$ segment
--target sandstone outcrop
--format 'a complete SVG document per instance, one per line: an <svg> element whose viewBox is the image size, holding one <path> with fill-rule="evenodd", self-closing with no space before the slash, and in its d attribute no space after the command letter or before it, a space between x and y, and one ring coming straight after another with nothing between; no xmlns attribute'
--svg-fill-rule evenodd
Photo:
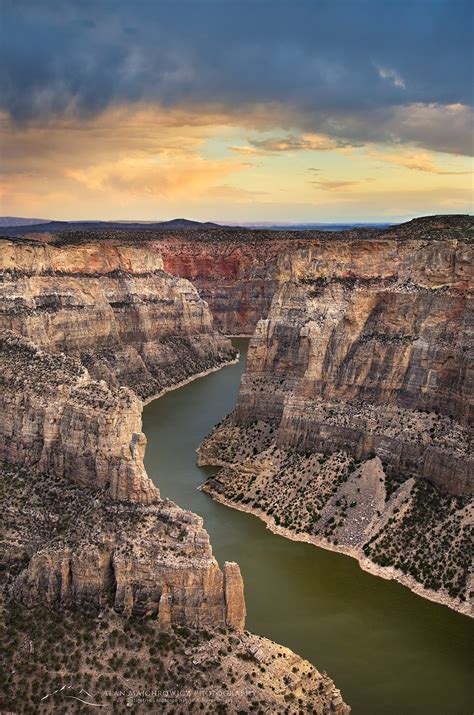
<svg viewBox="0 0 474 715"><path fill-rule="evenodd" d="M0 459L26 467L33 473L48 471L55 475L63 476L85 486L94 486L107 490L112 499L149 503L159 499L159 492L146 474L143 464L146 439L141 430L141 402L129 388L109 386L106 382L93 380L84 366L77 360L61 354L51 354L39 349L30 341L11 331L5 331L0 337L0 377L2 388L0 398Z"/></svg>
<svg viewBox="0 0 474 715"><path fill-rule="evenodd" d="M57 608L84 608L97 612L108 607L127 616L148 616L157 619L161 625L183 624L198 627L223 625L242 630L246 621L242 579L237 564L226 563L222 571L215 559L201 518L169 501L155 500L154 504L136 504L112 501L104 489L78 487L63 477L40 472L33 478L27 467L19 471L11 468L4 471L5 521L7 541L3 545L2 562L12 568L17 564L20 571L11 583L11 592L29 608L42 605ZM9 543L16 545L12 552Z"/></svg>
<svg viewBox="0 0 474 715"><path fill-rule="evenodd" d="M12 558L21 553L28 562L15 584L14 594L29 607L45 604L59 608L91 606L97 609L110 600L115 610L128 615L154 614L164 625L178 623L244 626L245 612L242 582L237 564L226 564L222 572L214 558L200 519L160 500L159 492L146 474L143 463L146 440L141 430L142 400L206 369L215 368L236 356L230 342L214 333L210 310L187 281L164 274L160 255L127 247L87 245L60 248L21 241L16 243L5 242L2 258L3 277L2 290L1 344L2 378L1 459L28 469L32 491L42 479L47 494L55 493L54 479L70 480L87 489L100 490L103 498L89 496L79 516L53 540L51 520L60 519L53 508L44 509L40 519L48 524L41 541L31 550L38 512L32 520L28 537L11 551Z"/></svg>
<svg viewBox="0 0 474 715"><path fill-rule="evenodd" d="M316 242L296 248L278 257L278 285L268 317L259 322L249 347L247 370L242 379L236 411L200 446L200 463L226 467L204 487L217 498L262 515L272 525L356 556L367 565L370 557L386 574L460 610L466 610L470 579L466 545L472 513L469 505L473 490L472 431L473 398L472 339L472 249L468 234L442 240L411 238L407 224L399 237L395 229L385 239ZM451 554L438 570L427 554L436 553ZM375 459L381 472L378 477L367 478ZM422 539L418 549L411 548L410 538Z"/></svg>
<svg viewBox="0 0 474 715"><path fill-rule="evenodd" d="M236 356L230 341L216 334L209 309L190 282L164 273L161 256L151 248L92 243L61 247L24 241L2 241L0 267L2 271L0 329L11 329L29 338L39 347L53 353L63 352L80 359L93 377L115 386L128 386L143 400L194 375L219 366Z"/></svg>
<svg viewBox="0 0 474 715"><path fill-rule="evenodd" d="M1 645L10 676L1 694L2 710L20 710L28 699L50 713L65 702L54 695L68 688L68 694L95 693L93 702L107 704L106 692L119 691L113 706L119 713L131 700L122 691L148 693L151 699L134 702L135 711L173 712L177 702L189 711L217 712L223 698L233 711L248 710L255 703L277 713L298 700L320 715L330 712L345 715L350 711L330 678L284 647L244 631L245 609L242 580L237 563L225 563L222 571L215 560L201 518L165 500L152 505L113 502L103 490L76 485L65 478L41 472L32 477L29 469L3 465L0 484L4 509L4 539L0 544L0 561L4 581L0 602L6 626ZM23 678L25 645L29 652L27 678ZM34 679L42 683L43 693L30 686Z"/></svg>
<svg viewBox="0 0 474 715"><path fill-rule="evenodd" d="M269 318L260 321L249 348L248 363L233 420L237 426L259 420L277 422L276 443L279 447L322 452L344 449L360 460L374 452L380 456L390 474L427 478L450 493L467 495L472 492L472 461L469 450L473 406L472 329L470 324L473 302L468 273L473 251L465 243L433 242L424 247L404 242L400 256L392 243L374 244L362 247L361 274L356 276L353 258L356 246L340 247L338 262L311 249L281 259L288 277L275 296ZM376 276L377 269L391 265L391 275ZM370 262L369 249L376 255Z"/></svg>
<svg viewBox="0 0 474 715"><path fill-rule="evenodd" d="M1 453L4 459L33 469L67 476L84 484L107 487L113 499L127 499L146 503L157 499L160 495L143 470L143 457L146 441L141 431L141 402L197 374L219 367L235 357L235 352L229 340L218 335L214 329L209 308L189 282L164 273L162 260L157 252L133 246L91 243L59 247L25 240L0 242L1 289L0 329L6 337L3 341L4 381ZM28 339L21 343L14 335Z"/></svg>
<svg viewBox="0 0 474 715"><path fill-rule="evenodd" d="M253 241L244 231L240 234L230 233L227 241L215 241L215 232L211 232L200 240L194 240L186 235L178 237L165 238L156 245L163 258L165 270L174 275L185 277L195 285L203 299L207 301L213 314L216 325L224 334L237 335L252 335L259 319L267 315L277 284L277 259L280 252L291 245L291 241L274 234L270 240Z"/></svg>
<svg viewBox="0 0 474 715"><path fill-rule="evenodd" d="M347 258L347 246L354 246L351 258L359 271L365 268L365 259L370 255L372 263L376 254L369 249L374 240L385 241L392 246L394 256L404 251L400 248L405 242L418 241L419 245L436 240L442 241L464 239L471 229L472 219L466 215L425 217L385 229L356 228L350 231L286 230L249 229L220 226L211 228L197 227L192 230L160 230L156 227L136 226L134 230L119 229L116 225L93 230L66 230L65 226L58 224L51 235L35 234L36 244L40 241L70 249L75 246L94 244L130 250L138 247L149 256L160 254L166 271L191 281L210 306L216 326L225 334L252 334L259 319L266 317L275 291L285 278L285 267L279 258L312 248L321 255L321 265L342 258L341 265L347 273L351 268ZM390 263L378 268L377 276L391 273Z"/></svg>

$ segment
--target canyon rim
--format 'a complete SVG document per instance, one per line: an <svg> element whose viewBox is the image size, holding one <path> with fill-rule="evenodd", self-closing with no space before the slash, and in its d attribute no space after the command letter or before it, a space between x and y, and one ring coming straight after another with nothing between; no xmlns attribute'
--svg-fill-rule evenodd
<svg viewBox="0 0 474 715"><path fill-rule="evenodd" d="M469 0L260 0L134 0L40 0L0 1L0 451L2 507L0 590L1 636L0 711L11 714L91 712L244 715L470 715L473 704L468 642L473 630L473 238L472 148L474 7Z"/></svg>

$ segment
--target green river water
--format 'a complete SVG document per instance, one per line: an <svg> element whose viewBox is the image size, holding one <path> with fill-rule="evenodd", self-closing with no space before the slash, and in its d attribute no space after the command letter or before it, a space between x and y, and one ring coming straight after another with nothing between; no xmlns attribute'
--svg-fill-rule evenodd
<svg viewBox="0 0 474 715"><path fill-rule="evenodd" d="M473 622L466 617L418 597L397 583L386 581L363 572L354 559L274 535L255 517L214 502L209 496L197 490L211 470L196 466L196 448L216 423L233 409L237 398L240 376L244 370L248 340L235 338L234 343L242 353L240 362L188 384L148 404L143 411L143 429L148 439L145 462L148 473L166 497L202 516L216 557L221 565L226 560L238 562L244 578L248 629L287 646L331 676L352 708L352 715L469 715L473 712L472 681L472 650Z"/></svg>

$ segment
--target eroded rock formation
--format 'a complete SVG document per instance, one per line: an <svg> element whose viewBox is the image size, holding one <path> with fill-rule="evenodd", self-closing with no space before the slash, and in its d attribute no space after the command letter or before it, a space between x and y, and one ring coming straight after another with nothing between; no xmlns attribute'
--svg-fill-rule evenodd
<svg viewBox="0 0 474 715"><path fill-rule="evenodd" d="M340 248L338 262L311 250L289 255L288 278L276 295L269 318L260 322L250 346L247 373L243 379L235 418L238 424L269 417L279 422L277 441L278 446L317 451L349 450L355 458L367 458L373 451L380 456L391 473L427 478L455 495L472 492L472 461L469 454L469 433L467 426L472 416L473 373L472 368L472 329L470 323L472 304L468 273L472 252L466 243L433 242L426 246L403 244L400 252L391 244L375 242L369 247L376 257L371 261L365 245L357 259L361 267L360 276L350 257L356 253L356 245ZM383 266L390 266L391 274L375 275Z"/></svg>
<svg viewBox="0 0 474 715"><path fill-rule="evenodd" d="M237 563L225 563L222 571L215 560L201 518L165 500L149 505L113 502L104 491L75 485L70 480L45 473L32 475L28 469L2 465L0 484L4 509L4 539L0 546L0 561L4 581L0 601L6 625L2 646L11 676L1 694L2 709L17 710L29 699L35 706L39 694L31 687L33 673L44 688L43 698L72 684L94 694L94 702L104 702L104 674L118 692L125 681L129 691L181 691L185 708L201 703L200 712L215 713L223 698L234 711L247 710L256 703L276 713L295 700L319 714L347 715L350 711L330 678L286 648L244 631L245 611L242 580ZM151 699L151 709L173 713L176 702ZM47 712L54 711L63 701L51 696L41 707ZM27 679L23 678L25 646L29 649ZM54 633L54 649L49 645Z"/></svg>
<svg viewBox="0 0 474 715"><path fill-rule="evenodd" d="M252 240L252 234L229 232L224 240L216 240L216 231L203 235L201 240L192 240L191 236L184 235L179 237L165 238L156 245L163 258L165 269L173 275L185 277L195 285L203 299L209 303L216 325L224 334L237 335L252 335L259 319L267 315L277 284L277 259L280 252L291 246L291 240L279 236L276 232L269 238L262 236L259 241Z"/></svg>
<svg viewBox="0 0 474 715"><path fill-rule="evenodd" d="M276 524L364 558L370 557L399 574L401 580L421 583L425 591L464 609L469 590L469 566L465 548L471 511L467 505L473 488L471 437L473 380L472 361L472 247L462 232L458 239L428 240L401 238L318 242L289 251L278 259L279 286L268 317L260 321L250 343L247 372L242 379L238 403L233 413L200 448L200 463L230 465L205 487L218 497L265 514ZM435 572L426 553L431 544L434 552L451 553L454 562ZM417 551L408 546L410 539L424 531L428 543ZM435 508L429 519L423 517L423 497L439 506L438 525ZM377 477L365 478L375 457L382 473Z"/></svg>
<svg viewBox="0 0 474 715"><path fill-rule="evenodd" d="M467 427L471 415L468 329L470 257L465 239L466 221L440 218L380 232L355 232L348 235L223 231L217 228L190 236L115 233L98 238L88 233L38 243L25 240L4 242L1 328L7 331L4 340L4 457L24 468L5 472L14 492L7 509L9 535L1 558L7 570L7 594L33 610L43 603L55 609L90 608L107 616L150 617L160 626L243 628L245 613L242 582L237 564L217 565L200 519L161 499L143 470L144 439L140 429L141 401L201 372L216 368L235 357L229 341L215 333L209 308L188 281L166 274L163 267L192 279L207 298L224 333L249 333L274 299L269 317L258 324L236 412L204 444L199 459L225 467L206 487L213 495L263 515L277 528L355 555L367 567L373 566L464 610L468 578L465 541L471 517ZM280 688L261 705L279 707L296 696L316 707L316 712L348 712L330 680L305 670L289 683L271 662L277 645L262 643L269 685ZM448 555L440 568L426 557L429 551ZM306 675L317 680L317 690L309 686Z"/></svg>
<svg viewBox="0 0 474 715"><path fill-rule="evenodd" d="M44 605L57 608L85 607L96 612L111 607L116 612L129 616L152 616L164 626L181 623L199 627L220 625L243 629L245 620L243 585L237 564L226 563L222 571L215 559L201 518L169 501L158 500L148 505L112 501L104 489L78 487L63 477L40 472L33 478L29 470L11 468L4 471L4 483L6 540L2 549L2 564L21 571L12 583L11 590L21 602L30 607Z"/></svg>
<svg viewBox="0 0 474 715"><path fill-rule="evenodd" d="M152 613L163 623L227 624L243 629L245 614L242 582L237 564L227 564L222 572L214 559L200 519L160 500L159 492L145 473L143 462L146 440L141 430L141 400L204 369L215 367L235 356L229 341L215 334L209 309L187 281L164 274L160 256L126 247L79 246L60 248L23 243L6 245L2 256L4 273L1 354L2 394L2 460L27 468L35 488L46 472L54 492L54 478L66 479L106 495L94 498L84 521L84 513L61 531L61 539L48 539L28 554L29 561L15 585L15 593L28 607L43 604L60 607L87 605L99 608L110 600L114 610L128 614ZM32 542L31 534L26 536L25 547Z"/></svg>
<svg viewBox="0 0 474 715"><path fill-rule="evenodd" d="M160 647L168 669L163 685L178 687L185 671L200 688L221 685L226 675L220 668L216 676L200 672L200 664L211 657L213 669L220 664L222 647L231 652L230 632L246 663L265 663L265 692L240 692L235 703L246 710L252 701L274 710L299 695L321 715L329 709L342 715L349 711L331 680L290 652L278 653L302 673L290 683L273 663L279 646L244 632L245 602L239 566L234 563L217 564L200 518L161 498L142 466L146 440L141 431L141 401L206 370L216 369L236 356L229 340L215 333L209 308L187 281L165 274L157 252L125 246L83 244L62 248L20 241L3 243L1 371L2 378L1 457L13 464L1 470L6 533L0 551L4 579L0 605L17 631L20 614L40 609L42 622L54 621L56 633L74 622L73 611L93 613L95 626L115 624L117 616L126 616L131 625L125 630L123 619L113 631L134 646L147 628ZM85 663L57 659L46 667L47 653L29 669L47 683L52 669L100 685L98 657L111 656L109 642L97 637ZM4 706L9 709L28 698L37 705L38 694L17 676L10 678ZM181 627L191 660L183 658L176 671L175 648L182 649L167 633ZM9 672L21 673L22 646L8 645ZM149 668L149 652L137 652L137 686L145 687L144 674ZM234 675L251 683L252 678L235 653L226 659L225 667L234 666ZM111 672L129 679L131 666L123 667L114 642ZM77 623L62 648L84 649ZM213 641L209 654L202 656L202 640ZM201 709L212 713L214 701L208 699ZM54 696L44 709L55 709ZM165 703L159 710L174 710ZM54 620L51 608L60 614Z"/></svg>
<svg viewBox="0 0 474 715"><path fill-rule="evenodd" d="M191 376L219 366L236 355L229 341L216 333L209 308L189 282L164 273L161 256L150 247L145 248L95 243L58 247L25 241L2 241L0 257L2 271L0 329L11 329L31 339L36 345L52 353L62 352L79 358L93 378L106 380L110 385L130 387L143 400Z"/></svg>
<svg viewBox="0 0 474 715"><path fill-rule="evenodd" d="M136 226L134 230L120 230L115 224L92 230L66 230L66 226L60 224L49 229L58 233L44 234L32 234L37 240L66 248L94 243L128 250L139 247L143 253L162 256L165 270L172 274L190 280L197 289L201 297L209 303L217 327L225 334L253 334L258 320L267 315L274 294L281 281L287 278L279 257L312 248L321 254L321 261L334 260L350 272L350 260L358 270L365 269L364 261L368 256L373 263L375 254L369 248L374 239L387 241L393 248L394 256L401 251L401 244L411 241L425 242L464 239L472 224L471 217L461 215L420 217L404 224L384 229L354 229L350 231L284 230L248 229L224 227L197 227L192 230L160 230L156 227ZM387 264L380 269L377 275L391 274L391 265ZM355 249L349 257L346 248L352 245Z"/></svg>
<svg viewBox="0 0 474 715"><path fill-rule="evenodd" d="M29 606L44 603L57 606L88 605L99 608L113 592L113 609L130 614L154 613L165 624L176 622L227 624L242 629L245 617L242 583L237 565L228 564L222 573L213 556L201 520L161 501L159 492L145 473L143 459L146 441L141 429L141 400L200 371L218 366L236 355L229 341L216 335L208 308L188 282L163 273L160 256L131 248L88 245L61 248L6 242L2 256L4 272L2 314L2 459L27 469L35 485L43 472L51 479L62 478L105 493L103 500L94 499L85 524L82 516L61 533L61 540L38 545L15 586L15 594Z"/></svg>
<svg viewBox="0 0 474 715"><path fill-rule="evenodd" d="M103 381L93 381L87 370L79 361L61 354L51 354L39 349L30 341L11 331L5 331L0 337L0 369L2 389L0 397L0 459L27 467L33 472L48 471L56 475L66 477L86 486L95 486L107 490L112 499L149 503L159 499L159 492L145 473L143 462L146 440L141 430L141 401L127 388L110 386Z"/></svg>

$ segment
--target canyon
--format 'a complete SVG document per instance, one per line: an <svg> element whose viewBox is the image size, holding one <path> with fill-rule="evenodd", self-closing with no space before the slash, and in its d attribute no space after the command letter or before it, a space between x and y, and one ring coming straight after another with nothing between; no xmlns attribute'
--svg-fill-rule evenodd
<svg viewBox="0 0 474 715"><path fill-rule="evenodd" d="M381 229L358 228L328 232L320 230L275 230L217 226L210 228L203 225L187 230L158 229L143 225L128 231L116 223L110 228L91 225L86 229L79 227L72 230L59 223L40 233L38 227L22 227L12 230L11 242L30 239L33 244L69 247L92 243L109 246L142 248L149 255L160 254L167 272L190 281L210 307L216 328L222 333L230 335L252 335L259 320L267 316L273 296L280 283L286 279L285 257L306 249L310 246L321 251L331 261L342 248L354 246L353 256L346 256L345 268L348 278L352 269L358 271L369 252L376 259L377 252L370 249L374 239L388 241L397 253L407 241L462 240L471 230L472 218L463 214L415 219L404 224ZM389 266L378 266L382 274L389 270Z"/></svg>
<svg viewBox="0 0 474 715"><path fill-rule="evenodd" d="M103 687L98 660L111 647L107 640L85 636L86 647L81 656L83 630L73 613L93 614L89 629L112 625L125 643L131 637L136 655L133 667L122 658L109 665L107 680L116 688L145 689L154 665L140 635L147 627L151 650L158 641L166 664L159 669L161 688L183 688L183 672L203 689L215 689L218 696L195 695L203 712L219 710L229 669L237 688L230 695L235 711L257 706L286 711L294 698L317 712L350 712L331 680L290 651L245 631L244 588L238 565L229 561L219 567L200 518L161 497L142 466L146 440L140 428L143 403L196 377L236 360L236 352L229 339L216 333L209 308L189 282L164 272L160 253L148 248L92 241L63 247L28 240L2 241L2 372L2 485L6 518L1 553L3 572L2 607L11 631L5 646L8 662L5 709L13 709L27 696L33 709L38 685L52 689L70 673L86 687ZM62 633L55 655L44 652L45 643L28 639L21 628L35 614ZM24 645L44 651L40 659L24 664ZM173 711L173 700L162 703L162 712ZM53 710L58 700L52 697L45 710ZM115 706L117 712L126 712L127 702ZM257 685L255 667L262 673ZM131 636L125 623L134 624ZM288 663L295 675L288 678ZM76 653L72 664L67 652Z"/></svg>
<svg viewBox="0 0 474 715"><path fill-rule="evenodd" d="M472 576L469 555L472 524L472 246L469 229L452 239L452 222L444 237L440 218L429 238L407 238L406 227L392 229L390 239L384 230L370 240L331 240L310 242L278 256L278 285L268 317L260 320L250 344L248 363L234 412L218 426L200 448L199 463L223 467L203 488L216 498L262 517L276 532L355 556L364 568L407 585L421 595L471 615Z"/></svg>
<svg viewBox="0 0 474 715"><path fill-rule="evenodd" d="M143 400L160 393L170 385L219 365L235 356L229 341L215 333L208 307L190 282L165 274L161 255L150 247L119 246L93 241L76 246L57 247L26 241L4 242L0 267L3 275L1 329L11 329L29 338L39 347L54 353L64 352L81 360L93 378L106 380L111 385L128 386Z"/></svg>
<svg viewBox="0 0 474 715"><path fill-rule="evenodd" d="M397 580L421 595L470 615L469 539L472 526L472 220L464 215L420 219L388 229L357 229L347 232L245 230L217 227L188 230L90 230L12 237L2 241L2 353L2 452L8 532L0 556L5 574L4 608L20 622L38 609L61 614L64 625L75 611L98 614L127 640L124 623L150 623L149 641L166 631L178 652L186 650L198 664L213 656L201 654L202 640L214 643L241 686L237 710L255 702L274 711L298 712L294 699L322 714L350 712L332 681L296 655L245 631L244 587L237 563L217 564L201 519L162 497L143 467L146 439L140 426L143 405L177 386L235 361L238 355L227 336L252 334L247 365L235 410L215 428L198 449L198 464L219 467L201 488L219 501L262 518L275 533L348 554L373 573ZM221 668L202 673L202 685L222 685ZM100 647L88 646L89 662L101 657L108 640L96 637ZM177 658L168 687L179 685L185 662ZM289 658L298 675L288 679L277 658ZM22 630L10 657L18 664L25 635ZM148 664L143 641L137 647L137 663ZM98 671L81 663L82 672L97 683ZM20 672L11 682L17 695L25 685ZM137 688L144 682L135 664L132 668ZM256 690L255 664L263 674ZM163 662L171 656L163 645Z"/></svg>

